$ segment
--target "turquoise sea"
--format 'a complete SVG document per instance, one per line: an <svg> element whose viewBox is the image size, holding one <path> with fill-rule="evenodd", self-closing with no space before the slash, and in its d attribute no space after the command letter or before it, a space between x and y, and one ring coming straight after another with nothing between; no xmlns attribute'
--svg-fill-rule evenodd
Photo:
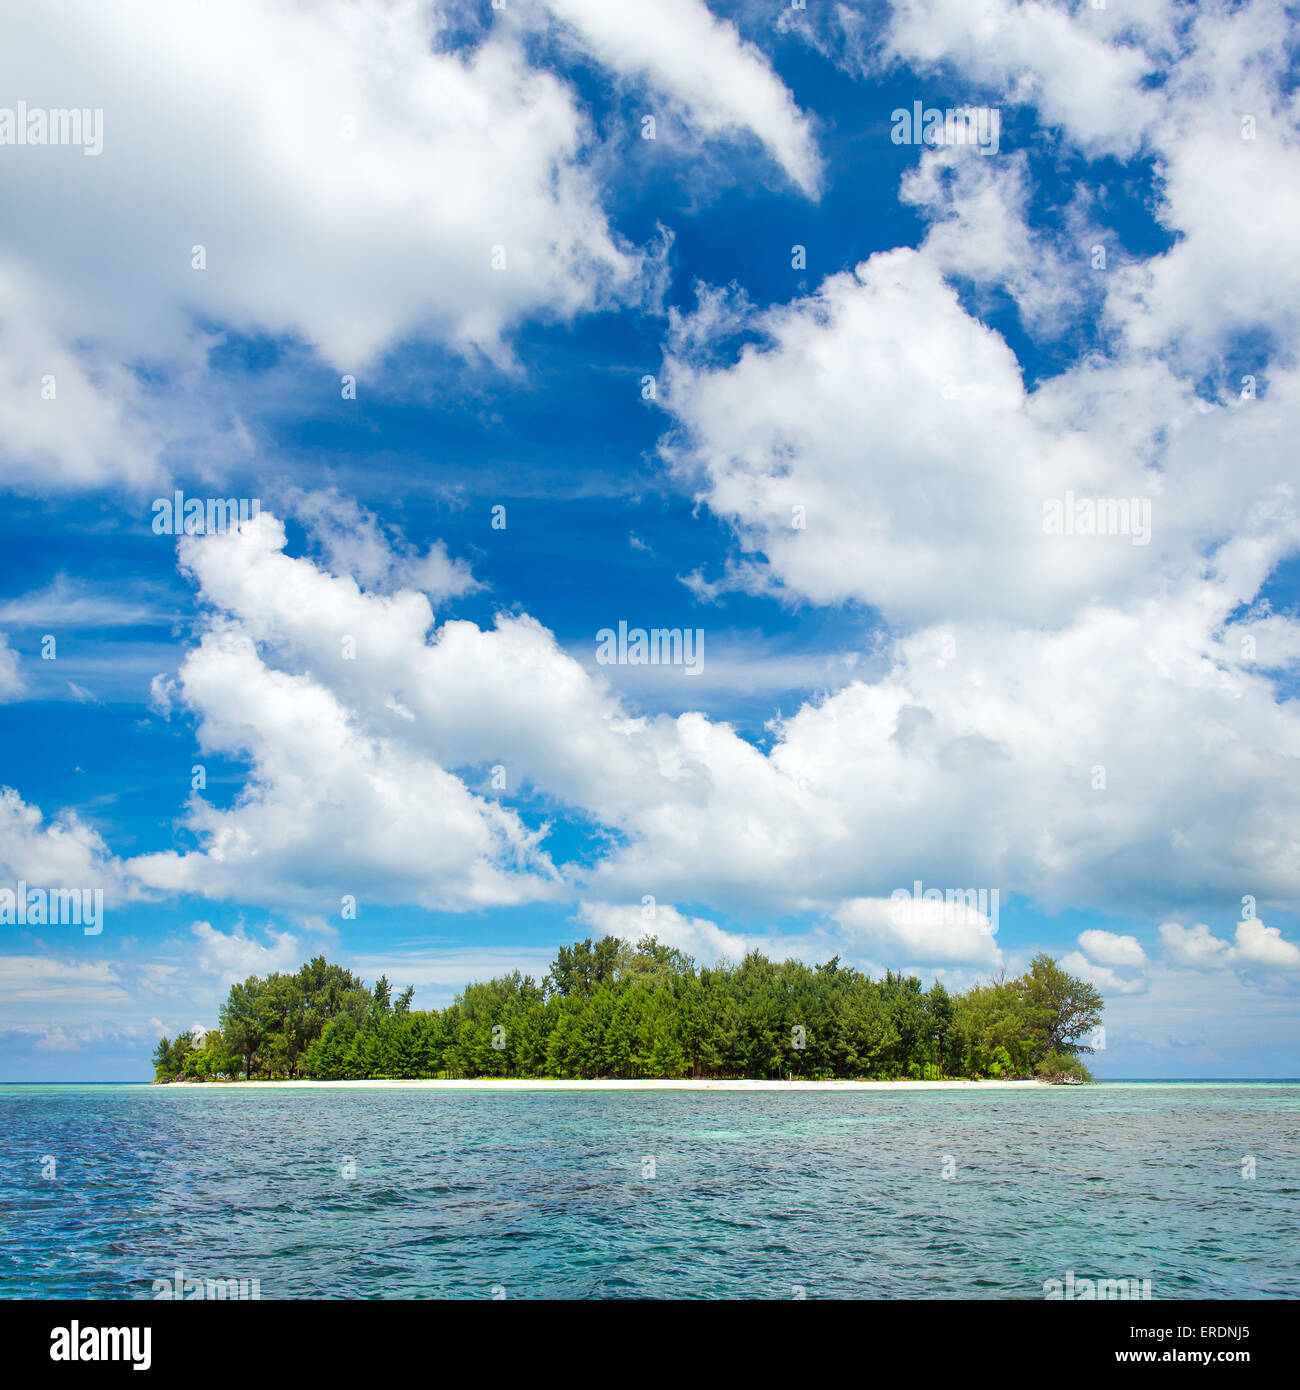
<svg viewBox="0 0 1300 1390"><path fill-rule="evenodd" d="M0 1086L0 1297L151 1298L156 1278L256 1279L265 1298L825 1298L1041 1298L1048 1278L1150 1278L1153 1298L1294 1298L1300 1290L1300 1083L1149 1083L1016 1091L709 1093L685 1092L523 1093L337 1090L314 1092L147 1086Z"/></svg>

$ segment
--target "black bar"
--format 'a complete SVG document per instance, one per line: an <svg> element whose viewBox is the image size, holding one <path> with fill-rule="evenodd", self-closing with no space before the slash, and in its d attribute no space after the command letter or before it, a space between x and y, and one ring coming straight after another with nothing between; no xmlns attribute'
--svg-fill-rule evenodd
<svg viewBox="0 0 1300 1390"><path fill-rule="evenodd" d="M823 1374L845 1358L866 1380L901 1356L927 1377L945 1370L1047 1377L1109 1371L1121 1380L1160 1366L1219 1371L1293 1373L1295 1310L1290 1302L1067 1302L932 1301L839 1303L814 1299L779 1310L764 1302L730 1302L724 1298L672 1305L613 1301L557 1307L545 1301L246 1301L0 1302L0 1326L8 1368L45 1386L69 1376L157 1375L179 1385L179 1376L263 1384L268 1373L335 1378L354 1368L405 1377L422 1365L439 1378L467 1353L481 1357L485 1374L505 1356L556 1369L575 1356L574 1374L609 1376L618 1362L598 1353L607 1345L633 1375L701 1367L715 1356L733 1375L750 1362L770 1373L788 1357L807 1364L808 1374ZM137 1329L134 1346L124 1337L110 1336L101 1347L123 1352L118 1361L54 1360L75 1324L81 1349L100 1347L99 1329ZM148 1366L136 1372L129 1356L145 1353L144 1329L148 1329Z"/></svg>

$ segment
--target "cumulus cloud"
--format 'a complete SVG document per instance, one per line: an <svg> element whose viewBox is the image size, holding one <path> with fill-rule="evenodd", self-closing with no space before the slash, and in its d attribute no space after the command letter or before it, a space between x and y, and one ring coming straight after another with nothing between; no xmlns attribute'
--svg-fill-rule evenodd
<svg viewBox="0 0 1300 1390"><path fill-rule="evenodd" d="M1057 7L1023 0L911 0L894 4L871 44L843 5L820 24L820 42L854 70L876 72L901 63L936 85L927 94L939 106L974 98L1034 109L1041 124L1059 128L1066 142L1090 156L1155 157L1157 218L1176 239L1167 251L1106 277L1110 315L1135 347L1171 353L1191 370L1204 370L1240 333L1266 330L1278 346L1294 339L1300 316L1300 273L1288 251L1300 196L1300 145L1290 77L1290 21L1284 7L1258 0L1251 4L1186 7L1164 0L1107 7Z"/></svg>
<svg viewBox="0 0 1300 1390"><path fill-rule="evenodd" d="M921 963L974 965L994 967L1002 963L1002 953L995 942L995 927L988 917L963 902L938 903L857 898L844 903L834 914L834 919L850 940L874 953L877 958Z"/></svg>
<svg viewBox="0 0 1300 1390"><path fill-rule="evenodd" d="M1081 952L1075 951L1063 956L1060 963L1064 969L1092 983L1106 995L1130 995L1144 992L1147 987L1147 981L1144 975L1125 972L1091 960Z"/></svg>
<svg viewBox="0 0 1300 1390"><path fill-rule="evenodd" d="M573 83L535 63L530 26L498 11L469 44L457 5L410 0L233 0L218 10L200 0L125 0L110 11L92 0L57 0L14 17L0 59L0 86L38 106L77 102L103 111L103 152L87 159L79 148L12 149L5 168L10 195L27 210L0 238L0 479L27 491L100 485L155 486L168 474L167 454L198 439L233 450L249 438L236 401L224 411L202 390L208 353L226 331L276 337L314 352L339 373L365 373L398 344L427 339L506 365L511 331L526 319L560 320L654 295L660 272L655 256L632 246L611 227L592 154L599 140ZM754 136L801 186L811 187L819 169L806 121L764 59L696 0L642 12L556 1L576 44L628 79L644 78L666 93L699 137ZM169 392L147 391L140 369L165 376ZM188 404L176 398L179 381L191 382ZM117 60L129 34L131 64Z"/></svg>
<svg viewBox="0 0 1300 1390"><path fill-rule="evenodd" d="M1300 146L1287 72L1286 16L1274 6L1255 4L1188 12L1159 3L1111 12L996 1L934 0L893 7L867 65L898 61L1030 107L1085 153L1157 154L1151 205L1171 244L1157 255L1125 252L1107 185L1065 193L1063 209L1031 212L1042 151L1008 148L988 160L959 148L924 149L899 188L928 224L919 248L879 253L801 299L760 312L742 303L721 314L716 294L674 325L663 398L677 424L666 460L735 531L740 553L721 580L692 576L699 592L739 588L825 604L857 600L905 627L972 614L1059 625L1089 603L1158 593L1200 576L1207 554L1237 565L1248 545L1260 577L1299 545L1289 442L1300 418L1300 391L1288 347L1300 322L1300 279L1289 251ZM1008 293L1030 329L1073 363L1027 390L1015 355L955 292L959 282L982 308ZM1046 510L1071 500L1119 499L1148 517L1150 534L1051 534ZM1071 336L1082 318L1099 327L1097 350L1083 354ZM725 339L743 329L753 341L729 358ZM1263 208L1249 190L1276 187Z"/></svg>
<svg viewBox="0 0 1300 1390"><path fill-rule="evenodd" d="M60 813L47 823L39 807L26 803L12 787L0 787L0 883L10 884L19 879L44 890L102 888L108 904L139 897L139 888L124 878L119 861L114 857L100 834L72 811Z"/></svg>
<svg viewBox="0 0 1300 1390"><path fill-rule="evenodd" d="M244 787L228 804L196 792L183 813L189 846L151 851L118 866L99 837L71 816L45 828L39 812L7 793L12 863L37 882L43 853L73 857L57 874L123 876L135 891L191 893L330 920L352 896L361 922L376 903L459 910L534 901L582 901L582 919L603 930L642 935L639 905L647 893L660 903L654 931L704 958L736 954L759 942L799 951L795 938L755 937L666 906L687 901L730 916L810 916L821 946L898 964L992 966L1001 960L991 923L977 912L902 920L888 895L918 878L962 896L982 888L1047 907L1156 912L1256 883L1262 901L1284 901L1300 888L1297 782L1300 730L1255 663L1240 658L1229 619L1237 596L1211 580L1189 598L1134 614L1098 607L1058 634L989 623L926 630L894 640L880 675L854 680L774 723L768 752L700 713L640 718L530 617L500 614L492 627L435 618L428 595L408 588L367 590L319 557L289 554L283 525L267 511L241 532L181 539L178 552L208 614L174 681L157 684L157 706L192 716L201 752L246 762ZM1144 962L1137 939L1092 929L1078 943L1095 976L1127 989ZM527 808L539 803L595 826L598 850L583 862L552 862L546 824ZM1287 969L1291 948L1270 929L1245 929L1232 960ZM1177 936L1165 957L1191 959L1199 944ZM486 768L504 768L506 788L485 796ZM373 555L373 573L391 576L396 561ZM384 540L363 523L358 544Z"/></svg>
<svg viewBox="0 0 1300 1390"><path fill-rule="evenodd" d="M1148 957L1135 936L1118 934L1102 929L1088 929L1078 936L1079 951L1071 952L1062 959L1063 968L1089 981L1106 993L1124 995L1145 992L1148 982L1145 970Z"/></svg>
<svg viewBox="0 0 1300 1390"><path fill-rule="evenodd" d="M718 304L706 299L699 322L677 319L664 399L677 424L663 451L674 473L734 529L742 552L725 586L830 604L856 599L900 626L981 616L1059 625L1090 602L1159 594L1174 583L1200 578L1206 552L1239 542L1219 559L1257 581L1300 540L1287 440L1300 418L1300 377L1285 368L1274 371L1267 401L1207 403L1163 364L1091 360L1026 392L1017 360L1001 336L965 312L938 262L923 249L879 253L850 272L829 276L815 294L758 313L739 311L739 321L759 336L732 361L717 361ZM1116 503L1110 533L1087 532L1079 504Z"/></svg>
<svg viewBox="0 0 1300 1390"><path fill-rule="evenodd" d="M1146 962L1146 954L1135 936L1122 935L1099 929L1088 929L1079 935L1078 944L1087 957L1098 964L1113 967L1140 966Z"/></svg>
<svg viewBox="0 0 1300 1390"><path fill-rule="evenodd" d="M1237 924L1235 937L1234 960L1241 965L1269 970L1290 971L1300 969L1300 946L1283 938L1280 928L1270 927L1257 919L1250 919Z"/></svg>
<svg viewBox="0 0 1300 1390"><path fill-rule="evenodd" d="M203 971L220 977L222 983L238 981L253 975L265 976L270 973L295 970L302 961L298 938L287 932L266 931L269 945L251 937L241 925L230 933L223 933L204 920L192 923L191 933L197 942L197 962Z"/></svg>
<svg viewBox="0 0 1300 1390"><path fill-rule="evenodd" d="M1192 969L1220 968L1229 962L1231 950L1230 943L1213 936L1207 924L1201 923L1189 929L1173 922L1161 924L1160 935L1165 958L1177 965Z"/></svg>
<svg viewBox="0 0 1300 1390"><path fill-rule="evenodd" d="M1288 355L1300 324L1300 272L1288 250L1300 208L1300 140L1290 70L1292 27L1285 8L1263 2L1234 6L1205 6L1188 15L1176 56L1155 99L1157 112L1149 136L1159 156L1157 218L1176 239L1164 254L1134 264L1111 282L1111 312L1130 340L1142 349L1166 351L1190 371L1214 369L1227 357L1240 376L1260 367L1265 355L1280 350ZM1265 344L1243 360L1238 336L1249 333Z"/></svg>
<svg viewBox="0 0 1300 1390"><path fill-rule="evenodd" d="M112 352L86 342L76 342L73 317L60 324L53 314L54 288L34 289L39 272L13 258L0 238L0 482L23 491L81 489L117 480L138 487L162 481L162 443L155 430L140 385Z"/></svg>
<svg viewBox="0 0 1300 1390"><path fill-rule="evenodd" d="M129 866L142 881L157 889L275 904L333 916L344 909L344 898L364 902L414 901L428 907L490 906L555 896L557 875L519 816L469 792L463 783L427 758L413 757L390 738L365 733L337 697L314 680L266 668L247 636L228 631L208 636L182 667L179 680L187 702L202 710L200 750L248 757L255 772L237 805L222 810L195 794L185 821L203 848L188 852L168 851L138 857Z"/></svg>
<svg viewBox="0 0 1300 1390"><path fill-rule="evenodd" d="M1140 148L1144 130L1156 113L1143 82L1155 65L1141 46L1111 41L1101 24L1092 27L1086 6L1074 13L1032 0L981 0L976 5L960 0L910 0L892 5L879 56L936 76L943 66L953 66L966 78L1020 105L1034 105L1045 125L1061 125L1071 139L1089 152L1131 155Z"/></svg>
<svg viewBox="0 0 1300 1390"><path fill-rule="evenodd" d="M609 904L690 901L727 914L813 914L888 959L983 964L999 958L985 921L899 924L887 896L917 878L952 889L991 889L1048 907L1164 911L1254 882L1263 901L1284 901L1300 888L1297 782L1300 730L1263 673L1237 655L1229 617L1237 596L1210 581L1184 601L1133 614L1099 607L1055 635L986 623L925 630L896 640L882 676L854 681L774 724L767 753L700 713L638 718L531 618L501 615L489 630L459 619L436 623L428 596L410 589L368 591L321 560L288 554L283 525L266 511L244 532L181 539L180 556L208 612L205 629L157 700L193 716L201 751L247 762L243 790L229 805L194 794L183 817L196 846L141 853L124 867L130 880L167 894L191 893L332 919L351 895L363 920L367 903L407 903L458 910L543 900ZM100 838L73 817L50 828L11 791L4 802L19 848L6 859L38 882L41 854L60 845L78 861L58 874L120 874ZM524 811L535 797L597 826L604 847L585 864L551 862L547 823ZM1079 942L1091 962L1110 970L1139 965L1132 939L1095 931ZM665 908L667 927L708 954L738 946L701 917L679 919ZM1267 936L1239 946L1245 956L1286 958ZM504 795L477 793L490 766L506 769Z"/></svg>
<svg viewBox="0 0 1300 1390"><path fill-rule="evenodd" d="M1262 600L1266 580L1300 542L1290 445L1300 424L1300 373L1279 357L1258 400L1206 392L1199 370L1246 323L1283 333L1297 300L1276 240L1287 217L1244 234L1256 258L1225 256L1194 161L1196 140L1250 185L1292 158L1275 27L1258 5L1177 20L1157 4L1124 14L942 1L895 10L882 32L882 56L1033 107L1082 153L1159 153L1155 205L1175 243L1162 256L1119 258L1101 279L1077 256L1106 210L1078 201L1050 234L1031 226L1033 161L1009 148L996 161L925 151L901 189L929 225L918 247L880 252L788 304L757 310L740 296L705 290L696 313L674 316L661 398L673 414L665 461L736 534L729 571L690 578L701 598L736 588L822 605L853 603L882 617L874 671L772 723L767 752L699 712L640 719L531 617L501 614L490 628L434 616L476 581L441 545L422 552L336 493L297 501L311 553L289 555L281 522L266 514L246 535L182 539L179 554L207 612L199 642L155 702L192 713L203 750L245 760L251 772L233 805L195 796L184 814L192 845L138 856L130 867L150 885L331 916L341 895L456 909L553 899L636 904L645 893L722 912L812 913L895 951L991 962L996 943L973 922L946 936L901 933L879 905L900 882L985 886L1039 905L1167 914L1252 883L1269 902L1292 901L1300 884L1300 723L1280 695L1300 653L1300 624ZM637 291L640 256L612 233L583 153L593 139L573 89L526 58L537 12L495 27L473 51L440 46L437 7L267 7L251 20L284 69L291 110L268 111L259 88L220 131L226 166L204 123L246 76L220 35L205 63L184 133L211 179L202 235L164 199L150 264L170 264L154 314L174 343L180 304L234 325L294 335L339 367L419 332L492 354L521 317L568 316ZM819 177L808 126L761 58L701 5L674 0L663 23L580 0L552 0L560 33L611 70L686 109L700 132L749 131L805 190ZM1032 332L1049 333L1061 300L1107 315L1108 339L1056 375L1028 385L1014 351L955 287L1008 291ZM1045 526L1045 507L1071 497L1133 504L1125 535L1057 535ZM1165 953L1289 968L1287 942L1253 926L1231 946L1178 937ZM554 865L537 805L576 811L600 843L581 863ZM116 75L99 70L88 38L83 61L119 102L124 169L158 152ZM1119 980L1143 966L1135 939L1097 931L1081 937L1079 959ZM173 79L161 55L214 20L181 4L143 46L143 71ZM459 213L415 169L461 170L474 150L475 196ZM1215 110L1247 104L1265 117L1255 142L1214 130ZM122 303L100 303L86 339L111 338L140 267L121 266ZM368 236L378 250L352 277L337 275L340 249ZM166 255L194 239L209 245L207 271ZM303 138L304 124L341 135L327 160ZM683 939L710 940L708 918L668 919ZM499 763L510 789L498 799L473 791ZM1253 215L1242 197L1216 211L1230 229ZM500 240L510 269L495 273L480 252ZM285 264L307 222L327 230ZM507 206L516 232L490 232Z"/></svg>
<svg viewBox="0 0 1300 1390"><path fill-rule="evenodd" d="M582 902L577 920L594 931L634 943L650 935L661 943L677 949L705 964L711 965L724 960L738 961L752 950L768 947L767 939L725 931L710 919L687 916L671 905L655 903L651 915L643 904L619 904L604 902Z"/></svg>
<svg viewBox="0 0 1300 1390"><path fill-rule="evenodd" d="M1034 190L1030 159L1025 151L1007 151L994 158L974 157L967 145L924 149L916 166L901 180L899 199L915 208L928 224L923 246L926 256L950 278L976 287L978 309L987 312L995 306L989 289L998 288L1013 297L1023 322L1040 337L1058 339L1088 315L1095 317L1105 309L1104 279L1091 268L1090 251L1103 235L1091 222L1082 195L1077 195L1057 237L1033 228L1030 203Z"/></svg>
<svg viewBox="0 0 1300 1390"><path fill-rule="evenodd" d="M81 289L95 325L128 350L147 351L149 334L174 341L187 308L245 330L297 334L341 370L365 365L391 341L427 327L467 346L491 347L506 324L538 309L572 314L635 274L636 260L615 242L577 157L587 132L572 93L561 80L532 68L509 32L494 29L473 52L449 51L443 7L411 3L300 5L239 0L219 13L190 0L163 7L135 0L109 14L96 4L68 0L17 21L0 70L11 90L20 71L35 103L55 73L105 111L104 154L97 160L28 161L11 172L34 203L30 237L17 248L33 256L56 253L65 294ZM86 198L107 178L132 196L103 199L94 259L48 242L56 220L39 215L52 202ZM133 35L130 73L111 56L124 30ZM492 270L492 247L506 245L508 271ZM191 268L195 243L207 250L206 270ZM147 199L150 217L139 222L140 200ZM111 234L130 220L133 236Z"/></svg>
<svg viewBox="0 0 1300 1390"><path fill-rule="evenodd" d="M781 722L768 766L795 779L826 824L808 858L807 881L839 895L889 887L885 865L913 865L931 881L994 884L1045 905L1159 912L1224 893L1262 871L1272 902L1290 902L1300 881L1300 817L1291 791L1300 727L1283 696L1295 671L1300 627L1261 596L1271 573L1300 546L1290 442L1300 421L1300 380L1286 354L1252 350L1267 367L1267 392L1208 391L1200 375L1253 323L1283 344L1300 297L1256 268L1289 256L1279 239L1286 216L1256 218L1245 196L1215 214L1180 191L1198 157L1197 134L1230 110L1267 112L1272 143L1263 151L1232 119L1211 145L1254 188L1289 166L1294 131L1281 80L1280 18L1251 5L1180 18L1161 5L1116 15L991 2L894 7L876 52L957 84L951 105L986 92L1032 107L1084 153L1157 151L1157 215L1178 238L1164 256L1115 254L1102 274L1087 259L1108 209L1075 197L1055 220L1032 217L1034 161L1012 147L986 161L959 150L923 151L901 189L929 224L918 248L880 252L791 303L758 310L739 296L705 289L696 312L675 318L663 380L673 426L662 451L674 475L733 529L737 547L722 574L688 576L697 597L716 600L732 589L821 605L854 603L881 616L893 665L886 678L852 684ZM981 304L996 290L1010 294L1030 331L1055 338L1071 365L1028 386L1008 342L977 316L960 284ZM1059 534L1064 510L1090 498L1115 503L1112 534ZM1197 226L1217 214L1228 238L1237 223L1258 257L1229 255ZM1106 323L1096 351L1079 353L1068 332L1080 309ZM747 796L746 833L766 824L765 796L777 783L760 776ZM1097 940L1083 958L1110 972L1134 968ZM856 889L838 865L837 831L855 851ZM620 858L650 872L636 842ZM911 814L924 806L931 833L927 843ZM1209 779L1186 754L1191 745L1215 772ZM1157 66L1171 70L1165 85L1144 80Z"/></svg>
<svg viewBox="0 0 1300 1390"><path fill-rule="evenodd" d="M88 1047L134 1041L139 1032L135 1028L118 1024L68 1028L58 1025L41 1032L32 1045L34 1049L40 1051L68 1052L81 1050Z"/></svg>
<svg viewBox="0 0 1300 1390"><path fill-rule="evenodd" d="M490 630L460 619L436 623L428 597L409 589L370 592L311 557L288 554L283 526L267 512L241 533L182 539L179 552L210 617L166 694L196 717L200 748L248 760L251 771L240 797L223 808L196 794L184 818L199 847L142 854L129 867L148 885L333 917L342 896L454 908L578 897L592 902L691 901L721 912L833 914L853 900L883 898L917 878L946 888L995 890L1055 909L1067 906L1129 911L1195 902L1249 880L1266 900L1283 900L1300 888L1300 863L1284 847L1300 837L1294 761L1300 756L1300 728L1256 666L1235 656L1229 617L1237 595L1209 582L1183 602L1132 613L1099 607L1054 635L989 622L926 630L895 640L876 679L855 679L774 724L768 752L700 713L640 718L530 617L500 614ZM597 826L603 847L587 864L552 864L545 823L524 816L532 798ZM893 935L894 945L944 959L993 960L993 944L971 922L953 938ZM841 923L886 934L891 925L857 905ZM472 790L493 766L505 770L505 793L490 798ZM1189 737L1204 761L1187 759Z"/></svg>
<svg viewBox="0 0 1300 1390"><path fill-rule="evenodd" d="M1244 973L1286 973L1300 969L1300 947L1284 938L1279 928L1267 926L1257 918L1250 918L1237 923L1234 942L1215 937L1206 924L1200 923L1189 929L1175 922L1167 922L1160 927L1160 935L1166 958L1177 965L1196 970L1235 968Z"/></svg>
<svg viewBox="0 0 1300 1390"><path fill-rule="evenodd" d="M1292 452L1300 420L1300 376L1288 355L1300 318L1300 270L1291 251L1300 182L1286 15L1265 3L1189 8L1147 0L1101 11L998 0L922 0L892 8L853 61L909 70L927 104L989 101L1038 112L1037 146L1017 148L1009 117L997 159L922 150L898 190L926 227L916 247L882 251L774 308L705 287L697 311L673 317L660 398L671 413L665 463L735 534L730 564L686 580L707 601L734 589L878 615L870 675L850 667L769 727L762 747L699 711L639 718L537 620L514 611L483 628L441 612L480 583L440 542L424 548L338 492L284 497L309 546L296 555L271 514L243 534L180 541L203 610L180 670L150 687L159 714L193 719L200 752L245 769L234 799L196 792L172 842L120 863L91 825L0 793L0 865L6 877L247 902L320 922L355 897L361 931L377 905L456 911L562 901L593 931L655 935L706 960L762 949L977 970L1003 963L992 922L978 913L901 917L888 893L910 882L995 889L1039 908L1187 915L1247 884L1272 906L1300 893L1300 722L1287 694L1300 654L1300 622L1268 605L1265 584L1300 541ZM662 265L615 230L605 181L611 162L574 82L538 64L548 38L584 55L668 117L663 153L748 141L810 197L824 178L811 125L760 52L697 0L630 8L573 0L514 6L476 28L445 4L144 3L58 0L10 24L0 79L32 100L104 106L105 153L9 151L10 190L29 212L0 237L0 478L30 491L157 483L182 430L249 440L242 420L187 419L176 386L204 384L221 329L268 335L364 383L393 349L424 338L508 368L515 328L653 300ZM1300 946L1250 918L1229 939L1166 920L1156 961L1133 935L1088 929L1063 964L1120 998L1189 981L1206 996L1296 979ZM1104 190L1066 193L1045 223L1036 173L1042 149L1058 171L1077 155L1126 158L1169 249L1127 252ZM114 1002L121 985L110 968L7 957L0 987L27 1001ZM191 928L208 983L298 964L296 934ZM1043 508L1069 497L1133 502L1137 534L1053 536ZM443 988L520 963L516 954L469 950L425 959L409 977ZM990 321L1007 295L1022 328L1069 364L1036 381ZM54 606L70 620L127 616L55 582L8 616ZM723 929L723 914L745 923L795 915L815 924L800 937ZM591 843L555 862L548 816L570 815ZM18 657L0 640L0 700L22 692ZM849 25L853 9L837 5L781 27ZM173 989L176 966L143 971L140 989ZM125 27L138 34L128 70L115 57Z"/></svg>

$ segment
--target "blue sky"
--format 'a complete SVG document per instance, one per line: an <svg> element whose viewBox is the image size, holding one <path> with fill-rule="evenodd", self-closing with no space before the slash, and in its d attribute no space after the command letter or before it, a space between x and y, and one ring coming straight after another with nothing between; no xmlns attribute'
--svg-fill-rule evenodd
<svg viewBox="0 0 1300 1390"><path fill-rule="evenodd" d="M0 109L101 111L103 148L0 143L0 488L0 887L103 889L105 929L0 924L0 1080L144 1079L156 1033L212 1020L230 981L324 953L442 1005L467 980L518 967L537 973L574 936L652 931L707 962L750 949L942 978L955 989L1049 950L1108 997L1100 1076L1293 1076L1300 1073L1300 817L1295 432L1300 275L1289 252L1300 193L1293 26L1278 5L810 4L355 4L239 0L222 26L200 5L56 3L19 21L0 66ZM600 664L597 633L620 625L702 632L699 667ZM240 534L156 535L154 500L256 497L259 518ZM898 144L894 111L974 111L996 140ZM946 893L984 890L983 907L906 914L892 896L918 882ZM1099 534L1051 534L1045 508L1070 497L1112 518Z"/></svg>

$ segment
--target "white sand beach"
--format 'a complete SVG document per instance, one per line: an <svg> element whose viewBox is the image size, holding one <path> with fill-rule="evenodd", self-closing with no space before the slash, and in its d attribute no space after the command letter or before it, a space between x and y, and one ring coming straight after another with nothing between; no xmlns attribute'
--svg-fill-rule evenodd
<svg viewBox="0 0 1300 1390"><path fill-rule="evenodd" d="M661 1091L672 1090L701 1091L928 1091L966 1089L994 1090L1041 1087L1049 1084L1038 1080L946 1080L942 1081L770 1080L720 1079L640 1080L597 1079L587 1080L541 1080L484 1078L468 1080L289 1080L183 1083L188 1085L256 1089L283 1088L310 1089L419 1089L497 1091Z"/></svg>

